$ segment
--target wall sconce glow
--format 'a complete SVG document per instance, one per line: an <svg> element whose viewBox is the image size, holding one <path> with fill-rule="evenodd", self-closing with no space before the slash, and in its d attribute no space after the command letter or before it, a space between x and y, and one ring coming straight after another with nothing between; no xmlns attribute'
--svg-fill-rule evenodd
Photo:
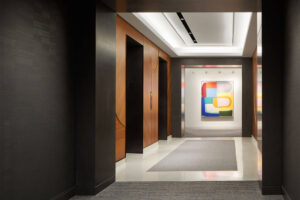
<svg viewBox="0 0 300 200"><path fill-rule="evenodd" d="M178 33L175 28L169 20L171 18L167 18L165 13L132 13L145 25L171 49L172 49L177 56L242 56L252 16L252 13L234 13L232 21L223 20L221 26L226 26L226 22L230 24L234 23L232 45L213 45L209 46L201 44L187 44L183 39Z"/></svg>

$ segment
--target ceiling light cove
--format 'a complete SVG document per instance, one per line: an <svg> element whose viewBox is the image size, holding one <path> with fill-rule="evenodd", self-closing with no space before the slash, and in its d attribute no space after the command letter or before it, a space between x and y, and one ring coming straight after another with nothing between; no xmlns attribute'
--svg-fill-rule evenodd
<svg viewBox="0 0 300 200"><path fill-rule="evenodd" d="M177 56L242 56L250 24L252 13L229 13L231 12L222 13L218 12L218 13L142 13L132 13L144 24L171 49L172 49Z"/></svg>

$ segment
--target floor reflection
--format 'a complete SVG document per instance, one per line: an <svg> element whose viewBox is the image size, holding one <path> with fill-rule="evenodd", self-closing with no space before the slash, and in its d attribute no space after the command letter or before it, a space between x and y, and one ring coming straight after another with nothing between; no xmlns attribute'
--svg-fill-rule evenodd
<svg viewBox="0 0 300 200"><path fill-rule="evenodd" d="M145 149L144 154L127 154L127 157L116 164L116 181L218 181L261 180L262 157L261 153L258 149L258 145L255 139L252 138L230 137L224 138L170 138L166 141L161 141ZM148 171L150 168L174 150L186 140L235 140L236 154L238 170L236 171L170 171L158 172Z"/></svg>

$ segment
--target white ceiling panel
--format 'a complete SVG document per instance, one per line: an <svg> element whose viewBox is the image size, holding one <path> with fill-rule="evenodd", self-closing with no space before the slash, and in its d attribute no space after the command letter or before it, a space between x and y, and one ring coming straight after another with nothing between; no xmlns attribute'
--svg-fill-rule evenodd
<svg viewBox="0 0 300 200"><path fill-rule="evenodd" d="M233 33L234 13L182 13L185 19L193 34L197 41L197 45L223 46L227 46L232 45L233 41Z"/></svg>
<svg viewBox="0 0 300 200"><path fill-rule="evenodd" d="M193 45L194 43L190 36L186 30L184 26L176 13L164 13L165 17L167 18L169 22L177 33L179 35L186 45Z"/></svg>

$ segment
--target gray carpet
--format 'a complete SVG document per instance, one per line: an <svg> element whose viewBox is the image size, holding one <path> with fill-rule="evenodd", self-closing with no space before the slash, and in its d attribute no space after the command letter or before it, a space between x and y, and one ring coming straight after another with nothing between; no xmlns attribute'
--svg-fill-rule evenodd
<svg viewBox="0 0 300 200"><path fill-rule="evenodd" d="M246 181L248 182L116 182L95 196L83 197L78 196L71 199L73 200L283 200L282 196L263 196L260 191L258 182Z"/></svg>
<svg viewBox="0 0 300 200"><path fill-rule="evenodd" d="M240 129L227 129L223 130L215 129L198 129L188 128L186 127L184 131L184 137L241 137L242 135L242 130Z"/></svg>
<svg viewBox="0 0 300 200"><path fill-rule="evenodd" d="M237 163L236 158L235 145L234 140L187 140L176 149L152 167L149 171L237 171Z"/></svg>

